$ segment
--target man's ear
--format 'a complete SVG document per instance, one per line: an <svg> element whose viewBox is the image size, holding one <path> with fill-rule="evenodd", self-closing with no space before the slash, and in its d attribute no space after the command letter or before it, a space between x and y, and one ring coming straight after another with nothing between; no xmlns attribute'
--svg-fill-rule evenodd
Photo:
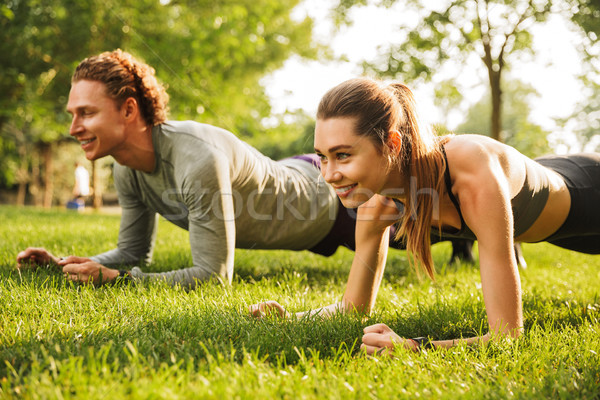
<svg viewBox="0 0 600 400"><path fill-rule="evenodd" d="M397 156L399 153L401 149L402 145L402 138L398 130L390 130L388 136L388 143L387 143L392 153L393 154Z"/></svg>
<svg viewBox="0 0 600 400"><path fill-rule="evenodd" d="M132 119L136 117L139 111L138 106L138 104L135 98L131 97L128 97L123 104L122 109L124 113L125 118Z"/></svg>

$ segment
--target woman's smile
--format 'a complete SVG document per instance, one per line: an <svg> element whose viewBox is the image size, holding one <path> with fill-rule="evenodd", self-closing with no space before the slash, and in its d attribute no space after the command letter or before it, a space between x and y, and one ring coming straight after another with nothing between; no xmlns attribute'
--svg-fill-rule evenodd
<svg viewBox="0 0 600 400"><path fill-rule="evenodd" d="M347 197L350 193L358 184L355 183L350 185L338 187L334 186L335 191L338 196L341 197Z"/></svg>

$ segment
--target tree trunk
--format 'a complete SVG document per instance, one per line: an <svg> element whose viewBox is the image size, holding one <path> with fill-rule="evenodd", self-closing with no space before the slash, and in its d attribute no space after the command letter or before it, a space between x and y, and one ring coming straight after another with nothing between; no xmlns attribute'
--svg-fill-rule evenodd
<svg viewBox="0 0 600 400"><path fill-rule="evenodd" d="M501 102L502 98L501 81L501 74L504 63L501 54L498 58L495 63L492 54L489 36L482 38L484 53L482 59L487 68L490 87L492 107L491 124L491 137L501 142L501 118L502 106Z"/></svg>
<svg viewBox="0 0 600 400"><path fill-rule="evenodd" d="M16 201L16 206L24 206L27 192L27 184L29 180L28 162L26 145L23 143L21 143L18 150L20 159L20 166L17 172L17 180L19 184L18 189Z"/></svg>
<svg viewBox="0 0 600 400"><path fill-rule="evenodd" d="M53 172L53 143L42 143L41 146L41 151L43 156L44 164L44 185L43 208L51 208L52 204L53 196L54 185Z"/></svg>
<svg viewBox="0 0 600 400"><path fill-rule="evenodd" d="M21 207L25 205L25 201L27 189L27 183L25 182L20 182L18 188L16 203L17 206Z"/></svg>
<svg viewBox="0 0 600 400"><path fill-rule="evenodd" d="M102 192L100 175L96 159L92 163L92 179L93 201L93 209L99 209L102 205Z"/></svg>
<svg viewBox="0 0 600 400"><path fill-rule="evenodd" d="M40 148L35 148L32 155L32 161L31 178L29 188L31 194L33 197L35 207L41 207L42 203L40 183Z"/></svg>
<svg viewBox="0 0 600 400"><path fill-rule="evenodd" d="M501 71L495 71L491 70L490 73L490 81L492 110L491 117L491 137L499 141L502 141L501 135L502 129L501 113L502 111L502 101L501 78Z"/></svg>

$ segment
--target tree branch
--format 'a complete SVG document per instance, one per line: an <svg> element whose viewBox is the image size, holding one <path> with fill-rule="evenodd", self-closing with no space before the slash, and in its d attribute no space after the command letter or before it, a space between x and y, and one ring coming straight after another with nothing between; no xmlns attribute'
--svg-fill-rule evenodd
<svg viewBox="0 0 600 400"><path fill-rule="evenodd" d="M503 66L503 58L505 50L509 40L515 35L520 25L526 20L530 18L534 14L530 14L529 11L532 11L534 6L532 0L530 0L528 6L525 10L520 16L519 19L514 26L511 32L505 34L505 39L503 44L502 44L500 52L498 56L498 60L500 68Z"/></svg>

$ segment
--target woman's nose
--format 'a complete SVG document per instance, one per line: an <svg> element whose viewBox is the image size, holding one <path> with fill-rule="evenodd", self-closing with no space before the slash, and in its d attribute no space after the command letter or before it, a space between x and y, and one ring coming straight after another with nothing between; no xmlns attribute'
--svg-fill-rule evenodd
<svg viewBox="0 0 600 400"><path fill-rule="evenodd" d="M333 163L330 163L322 169L322 173L324 180L328 183L332 183L340 180L342 175L341 174L338 170Z"/></svg>

